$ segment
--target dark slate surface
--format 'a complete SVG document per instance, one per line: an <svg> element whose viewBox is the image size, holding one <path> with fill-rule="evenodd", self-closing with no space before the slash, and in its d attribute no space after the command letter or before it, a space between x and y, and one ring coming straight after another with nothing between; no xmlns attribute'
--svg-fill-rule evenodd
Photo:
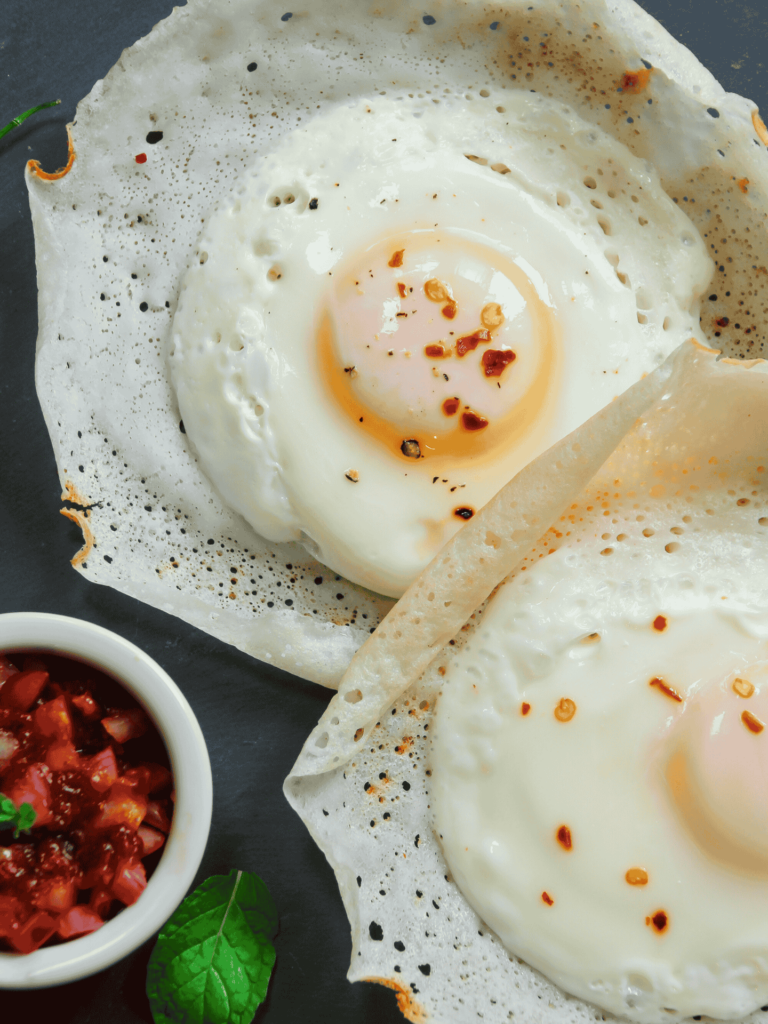
<svg viewBox="0 0 768 1024"><path fill-rule="evenodd" d="M74 117L76 104L119 58L121 52L172 10L171 0L3 0L0 22L0 125L38 102L61 97L62 106L40 113L0 142L0 549L4 568L0 611L37 610L73 615L103 625L141 646L177 680L199 717L209 746L214 776L214 811L211 837L198 879L236 867L257 871L269 885L280 912L277 964L266 1003L256 1017L263 1024L395 1024L401 1020L392 993L373 985L350 985L345 978L351 948L348 925L330 868L282 796L281 785L304 740L325 706L328 692L256 662L167 615L79 578L68 562L81 543L78 528L59 515L59 491L52 452L34 390L33 367L37 324L34 246L22 169L27 158L39 158L46 169L66 162L65 123ZM751 97L767 112L764 55L768 50L768 25L760 0L646 0L644 6L705 63L728 89ZM63 1024L152 1024L143 984L151 943L111 969L77 984L35 993L2 993L3 1020L59 1021Z"/></svg>

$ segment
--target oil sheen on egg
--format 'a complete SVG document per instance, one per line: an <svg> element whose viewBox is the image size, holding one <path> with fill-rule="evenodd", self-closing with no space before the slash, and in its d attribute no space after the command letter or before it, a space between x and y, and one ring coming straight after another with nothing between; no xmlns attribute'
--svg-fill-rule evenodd
<svg viewBox="0 0 768 1024"><path fill-rule="evenodd" d="M611 589L610 602L585 592L581 569L561 550L504 586L492 600L476 633L450 669L438 705L432 761L434 824L452 874L469 902L507 947L571 993L634 1021L661 1021L671 1014L740 1018L768 1002L768 819L765 812L768 781L768 612L727 612L728 592L699 583L695 573L681 573L658 588L649 579Z"/></svg>
<svg viewBox="0 0 768 1024"><path fill-rule="evenodd" d="M340 107L295 130L259 163L208 221L183 285L174 321L169 359L181 416L206 472L226 501L270 541L297 540L344 577L387 595L399 596L445 542L518 470L656 366L682 339L700 336L697 304L713 270L703 242L685 215L670 201L649 166L564 106L537 95L517 93L480 121L460 100L374 98Z"/></svg>

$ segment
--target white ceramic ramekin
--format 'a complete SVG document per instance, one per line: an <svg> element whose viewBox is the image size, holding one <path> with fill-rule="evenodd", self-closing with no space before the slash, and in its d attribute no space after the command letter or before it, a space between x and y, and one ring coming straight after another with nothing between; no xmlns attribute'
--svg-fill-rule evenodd
<svg viewBox="0 0 768 1024"><path fill-rule="evenodd" d="M92 934L25 955L0 952L0 989L42 988L67 983L102 970L132 952L159 930L184 897L200 864L209 834L212 808L212 778L209 758L201 729L185 697L164 670L138 648L116 634L82 620L57 615L21 612L0 615L0 652L21 649L67 655L82 660L116 678L142 704L162 735L170 760L175 790L175 803L171 830L158 865L140 898Z"/></svg>

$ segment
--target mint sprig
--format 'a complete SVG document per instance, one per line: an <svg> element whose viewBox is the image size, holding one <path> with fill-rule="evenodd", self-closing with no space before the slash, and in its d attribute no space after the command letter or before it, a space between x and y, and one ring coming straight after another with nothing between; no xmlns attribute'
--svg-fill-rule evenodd
<svg viewBox="0 0 768 1024"><path fill-rule="evenodd" d="M233 870L227 875L211 876L183 901L161 931L148 965L147 992L155 1024L250 1024L258 1007L265 998L276 955L272 941L277 929L276 908L264 882L253 873Z"/></svg>
<svg viewBox="0 0 768 1024"><path fill-rule="evenodd" d="M21 832L28 833L36 819L36 812L30 803L24 802L17 809L12 800L0 793L0 827L14 827L14 839L18 839Z"/></svg>
<svg viewBox="0 0 768 1024"><path fill-rule="evenodd" d="M11 130L20 125L29 117L39 111L60 104L62 100L55 100L31 108L15 118L2 128L0 128L0 139L11 131Z"/></svg>

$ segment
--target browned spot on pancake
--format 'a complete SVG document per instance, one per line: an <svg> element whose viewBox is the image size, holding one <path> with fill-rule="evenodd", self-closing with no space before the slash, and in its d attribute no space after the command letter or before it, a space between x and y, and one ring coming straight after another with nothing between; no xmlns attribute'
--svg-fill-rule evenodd
<svg viewBox="0 0 768 1024"><path fill-rule="evenodd" d="M27 168L30 174L33 174L42 180L51 181L58 180L64 177L72 169L76 156L70 125L67 125L68 145L68 157L67 164L55 172L49 172L43 171L40 163L36 160L29 160L27 164Z"/></svg>

